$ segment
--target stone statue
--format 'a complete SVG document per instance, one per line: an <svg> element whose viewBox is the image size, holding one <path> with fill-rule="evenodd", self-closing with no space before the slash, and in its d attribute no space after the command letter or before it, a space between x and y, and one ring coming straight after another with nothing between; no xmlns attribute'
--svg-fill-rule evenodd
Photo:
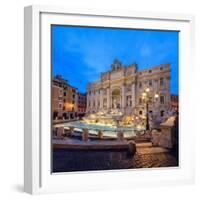
<svg viewBox="0 0 200 200"><path fill-rule="evenodd" d="M122 64L121 63L118 59L116 59L112 62L114 63L111 65L113 71L117 70L117 69L121 68Z"/></svg>
<svg viewBox="0 0 200 200"><path fill-rule="evenodd" d="M114 99L113 104L114 109L118 108L117 107L117 104L116 99Z"/></svg>

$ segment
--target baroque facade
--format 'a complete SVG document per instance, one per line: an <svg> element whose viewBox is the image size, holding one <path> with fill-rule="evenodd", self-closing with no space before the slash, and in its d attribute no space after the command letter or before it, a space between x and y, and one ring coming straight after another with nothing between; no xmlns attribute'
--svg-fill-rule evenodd
<svg viewBox="0 0 200 200"><path fill-rule="evenodd" d="M149 112L156 115L163 117L170 107L170 75L171 73L170 64L164 64L157 66L152 67L144 70L137 70L137 64L132 64L128 66L123 66L119 60L115 60L111 66L111 70L101 74L99 81L88 84L87 91L87 113L95 113L101 111L109 113L113 110L117 109L124 114L129 114L144 115L146 112L146 107L144 102L142 98L142 93L149 87L152 100L149 104ZM154 100L154 94L159 94L158 99Z"/></svg>

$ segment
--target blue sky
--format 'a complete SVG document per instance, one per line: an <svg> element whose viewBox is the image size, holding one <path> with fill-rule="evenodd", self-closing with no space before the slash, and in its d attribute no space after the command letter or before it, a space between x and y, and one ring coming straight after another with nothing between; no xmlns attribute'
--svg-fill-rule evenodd
<svg viewBox="0 0 200 200"><path fill-rule="evenodd" d="M166 63L171 63L171 94L178 94L178 32L157 31L145 30L99 28L63 26L52 26L52 70L53 76L59 74L69 81L70 84L75 87L81 92L86 92L86 89L88 82L93 82L99 80L101 72L105 72L111 69L111 65L114 59L119 59L124 65L128 65L132 63L137 63L139 70Z"/></svg>

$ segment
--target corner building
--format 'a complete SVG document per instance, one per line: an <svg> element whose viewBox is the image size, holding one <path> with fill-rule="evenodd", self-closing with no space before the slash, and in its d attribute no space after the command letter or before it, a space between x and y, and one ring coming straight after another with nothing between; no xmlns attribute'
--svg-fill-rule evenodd
<svg viewBox="0 0 200 200"><path fill-rule="evenodd" d="M53 79L52 84L52 105L53 119L59 119L68 120L76 118L78 115L78 104L77 95L78 93L76 88L71 86L68 82L68 81L64 79L59 75L58 75Z"/></svg>
<svg viewBox="0 0 200 200"><path fill-rule="evenodd" d="M146 88L149 88L152 99L149 105L149 112L157 116L164 117L167 112L170 108L170 75L171 73L170 64L164 64L139 71L137 68L137 64L132 64L128 66L123 66L119 60L115 60L111 66L111 70L101 74L99 81L88 84L87 91L87 113L95 113L101 111L109 113L110 112L117 109L125 115L135 114L138 115L144 115L146 112L146 105L142 98L142 94ZM156 93L160 97L156 100L153 98Z"/></svg>

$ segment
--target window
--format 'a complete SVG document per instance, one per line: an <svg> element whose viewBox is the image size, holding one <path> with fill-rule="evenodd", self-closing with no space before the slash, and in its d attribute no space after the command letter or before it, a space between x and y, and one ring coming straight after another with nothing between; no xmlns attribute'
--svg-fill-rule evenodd
<svg viewBox="0 0 200 200"><path fill-rule="evenodd" d="M67 118L67 114L65 113L63 113L63 118L66 119Z"/></svg>
<svg viewBox="0 0 200 200"><path fill-rule="evenodd" d="M128 93L130 90L131 92L131 85L128 85L126 89Z"/></svg>
<svg viewBox="0 0 200 200"><path fill-rule="evenodd" d="M151 105L153 101L153 97L151 95L149 98L149 102Z"/></svg>
<svg viewBox="0 0 200 200"><path fill-rule="evenodd" d="M142 83L140 81L139 86L140 89L142 87Z"/></svg>
<svg viewBox="0 0 200 200"><path fill-rule="evenodd" d="M64 104L66 101L66 99L63 99Z"/></svg>
<svg viewBox="0 0 200 200"><path fill-rule="evenodd" d="M58 99L60 101L62 101L62 97L59 96Z"/></svg>
<svg viewBox="0 0 200 200"><path fill-rule="evenodd" d="M149 73L153 72L151 71L153 70L149 70Z"/></svg>
<svg viewBox="0 0 200 200"><path fill-rule="evenodd" d="M164 116L164 112L163 109L160 113L160 116L163 117Z"/></svg>
<svg viewBox="0 0 200 200"><path fill-rule="evenodd" d="M149 80L149 86L152 86L152 80Z"/></svg>
<svg viewBox="0 0 200 200"><path fill-rule="evenodd" d="M54 111L53 114L53 119L55 120L58 116L58 112L56 111Z"/></svg>
<svg viewBox="0 0 200 200"><path fill-rule="evenodd" d="M164 104L164 96L160 96L160 103L163 104Z"/></svg>
<svg viewBox="0 0 200 200"><path fill-rule="evenodd" d="M160 78L160 86L163 86L164 85L164 81L163 78Z"/></svg>
<svg viewBox="0 0 200 200"><path fill-rule="evenodd" d="M132 99L131 101L132 96L130 95L128 96L126 96L126 106L132 106Z"/></svg>
<svg viewBox="0 0 200 200"><path fill-rule="evenodd" d="M64 92L63 95L66 96L66 92Z"/></svg>
<svg viewBox="0 0 200 200"><path fill-rule="evenodd" d="M142 115L142 111L140 109L139 114L140 115Z"/></svg>

